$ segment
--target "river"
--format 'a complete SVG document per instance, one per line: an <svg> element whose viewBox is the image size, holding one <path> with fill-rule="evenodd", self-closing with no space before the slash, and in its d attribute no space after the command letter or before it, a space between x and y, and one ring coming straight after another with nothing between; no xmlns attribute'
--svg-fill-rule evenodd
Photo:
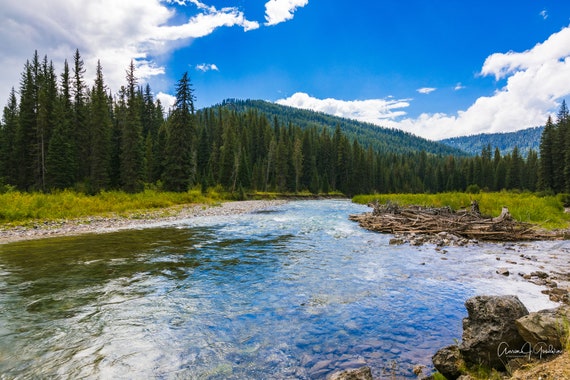
<svg viewBox="0 0 570 380"><path fill-rule="evenodd" d="M467 247L450 247L438 252L434 246L389 245L390 236L366 231L346 217L369 209L345 200L294 201L259 212L242 215L194 218L151 228L60 238L55 238L0 245L0 379L57 378L119 379L142 378L177 379L304 379L323 378L335 371L369 365L377 378L415 378L411 370L415 364L431 365L431 356L442 347L461 339L461 322L466 313L463 301L476 294L517 294L531 311L554 306L537 286L514 274L508 277L496 274L497 260L508 260L528 272L520 256L569 251L566 243L536 243L528 245L481 244Z"/></svg>

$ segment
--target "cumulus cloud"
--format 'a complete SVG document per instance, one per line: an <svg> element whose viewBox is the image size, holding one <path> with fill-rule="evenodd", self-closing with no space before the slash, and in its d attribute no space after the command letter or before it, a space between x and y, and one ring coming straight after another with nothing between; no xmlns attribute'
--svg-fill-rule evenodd
<svg viewBox="0 0 570 380"><path fill-rule="evenodd" d="M307 109L325 113L333 115L377 124L407 114L402 109L409 106L409 99L402 99L398 100L390 99L376 99L347 101L329 98L327 99L319 99L302 92L298 92L288 98L277 100L276 103L293 107Z"/></svg>
<svg viewBox="0 0 570 380"><path fill-rule="evenodd" d="M308 4L308 0L269 0L265 5L266 10L265 15L266 22L265 25L269 26L278 24L285 21L292 19L293 15L297 8L301 8Z"/></svg>
<svg viewBox="0 0 570 380"><path fill-rule="evenodd" d="M259 28L259 23L247 20L243 13L233 6L219 9L196 0L91 0L87 2L63 0L52 0L48 2L38 2L34 0L5 0L2 4L2 11L0 15L0 50L2 54L0 58L0 97L7 95L11 86L16 87L25 61L33 56L34 50L39 48L41 57L46 53L60 71L64 59L72 59L75 48L79 49L86 65L88 81L94 77L97 59L101 59L106 83L116 92L125 81L125 71L131 60L135 60L137 77L142 81L165 72L164 62L174 49L190 44L193 39L206 36L218 28L238 26L247 31ZM175 3L195 13L186 19L171 6ZM4 105L6 98L0 98Z"/></svg>
<svg viewBox="0 0 570 380"><path fill-rule="evenodd" d="M199 71L205 72L210 71L219 71L219 69L216 64L207 64L203 63L205 64L200 64L196 65L196 69Z"/></svg>
<svg viewBox="0 0 570 380"><path fill-rule="evenodd" d="M421 94L429 94L437 90L435 89L437 88L428 87L425 87L417 89L417 92Z"/></svg>
<svg viewBox="0 0 570 380"><path fill-rule="evenodd" d="M552 35L544 42L538 44L531 49L520 53L514 52L492 54L486 60L481 71L481 75L494 75L497 80L501 79L516 72L529 70L533 71L544 66L563 60L570 55L570 27L566 27L559 32Z"/></svg>
<svg viewBox="0 0 570 380"><path fill-rule="evenodd" d="M566 27L559 32L552 35L545 41L524 52L495 53L487 58L481 71L482 76L494 76L497 80L506 78L506 85L491 95L478 98L471 106L454 114L436 113L424 113L416 117L406 117L406 113L400 109L410 106L408 98L401 101L381 100L345 101L331 99L320 100L312 98L305 94L297 94L278 103L325 112L335 115L371 122L384 127L401 129L423 137L435 140L451 137L483 133L509 132L544 124L549 114L556 112L562 99L570 94L570 27Z"/></svg>
<svg viewBox="0 0 570 380"><path fill-rule="evenodd" d="M168 113L168 112L174 105L176 101L176 97L172 95L163 92L159 92L156 96L157 99L160 100L164 110Z"/></svg>

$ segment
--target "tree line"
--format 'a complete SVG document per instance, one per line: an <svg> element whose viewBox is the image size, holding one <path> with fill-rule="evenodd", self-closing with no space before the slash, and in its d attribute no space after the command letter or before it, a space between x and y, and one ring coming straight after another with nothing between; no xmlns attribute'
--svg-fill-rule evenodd
<svg viewBox="0 0 570 380"><path fill-rule="evenodd" d="M541 137L540 146L540 172L539 185L541 189L557 193L570 193L570 118L568 109L565 101L563 101L557 116L556 122L553 122L552 117L548 117Z"/></svg>
<svg viewBox="0 0 570 380"><path fill-rule="evenodd" d="M176 102L166 114L159 100L155 100L149 85L139 87L133 61L126 70L125 83L115 95L105 85L101 63L97 65L95 82L89 87L86 82L84 65L80 53L76 50L71 68L66 61L59 79L47 57L40 59L37 53L25 64L18 93L12 88L0 125L0 184L23 191L50 191L69 188L92 194L111 189L136 192L150 186L170 191L185 191L198 186L205 190L217 186L238 194L255 191L326 193L336 191L349 195L360 193L427 192L460 191L479 189L494 191L505 189L567 191L557 182L551 182L551 176L570 177L570 153L563 156L569 171L561 175L555 166L549 167L545 162L560 162L560 149L570 152L570 130L567 124L567 109L557 123L546 128L541 145L541 157L552 157L551 161L540 160L535 150L523 158L517 148L505 155L488 145L478 155L471 157L428 153L424 151L389 153L362 146L357 139L347 137L339 125L326 127L283 123L276 116L271 120L263 113L253 108L238 110L230 102L195 111L195 94L187 72L176 84ZM557 147L557 156L549 156L548 144ZM563 135L565 144L559 143Z"/></svg>

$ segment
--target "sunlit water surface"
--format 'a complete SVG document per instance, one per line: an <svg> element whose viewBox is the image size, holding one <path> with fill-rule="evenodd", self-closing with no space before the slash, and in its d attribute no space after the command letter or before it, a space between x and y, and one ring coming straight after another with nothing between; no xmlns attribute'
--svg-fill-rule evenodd
<svg viewBox="0 0 570 380"><path fill-rule="evenodd" d="M156 228L0 245L0 378L66 378L305 379L322 378L338 370L369 365L376 377L415 378L411 368L416 364L430 365L433 353L461 338L461 320L466 314L463 301L476 294L516 294L533 310L554 306L540 292L541 288L513 275L506 277L496 275L497 257L519 257L521 248L490 244L459 248L447 248L447 253L437 252L434 247L389 246L390 236L366 231L347 219L349 214L364 212L367 208L342 200L296 201L261 212L235 216L196 218ZM537 243L524 248L537 256L546 250L568 251L567 244Z"/></svg>

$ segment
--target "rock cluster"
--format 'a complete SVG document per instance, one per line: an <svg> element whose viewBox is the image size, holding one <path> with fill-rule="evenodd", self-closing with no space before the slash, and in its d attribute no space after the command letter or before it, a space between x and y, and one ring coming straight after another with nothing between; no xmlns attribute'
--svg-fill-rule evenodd
<svg viewBox="0 0 570 380"><path fill-rule="evenodd" d="M460 344L446 347L438 351L432 359L435 368L449 380L453 380L461 377L466 369L482 365L488 368L502 371L506 369L510 371L519 366L524 362L540 360L562 353L562 348L568 344L568 326L570 318L570 307L562 306L558 308L531 313L526 308L516 296L477 296L467 300L465 304L468 312L468 317L463 320L463 336Z"/></svg>
<svg viewBox="0 0 570 380"><path fill-rule="evenodd" d="M390 241L390 245L396 245L409 244L413 246L421 246L425 244L432 244L438 247L451 246L458 246L477 245L478 241L474 239L469 239L447 232L443 231L436 234L410 233L397 233Z"/></svg>

